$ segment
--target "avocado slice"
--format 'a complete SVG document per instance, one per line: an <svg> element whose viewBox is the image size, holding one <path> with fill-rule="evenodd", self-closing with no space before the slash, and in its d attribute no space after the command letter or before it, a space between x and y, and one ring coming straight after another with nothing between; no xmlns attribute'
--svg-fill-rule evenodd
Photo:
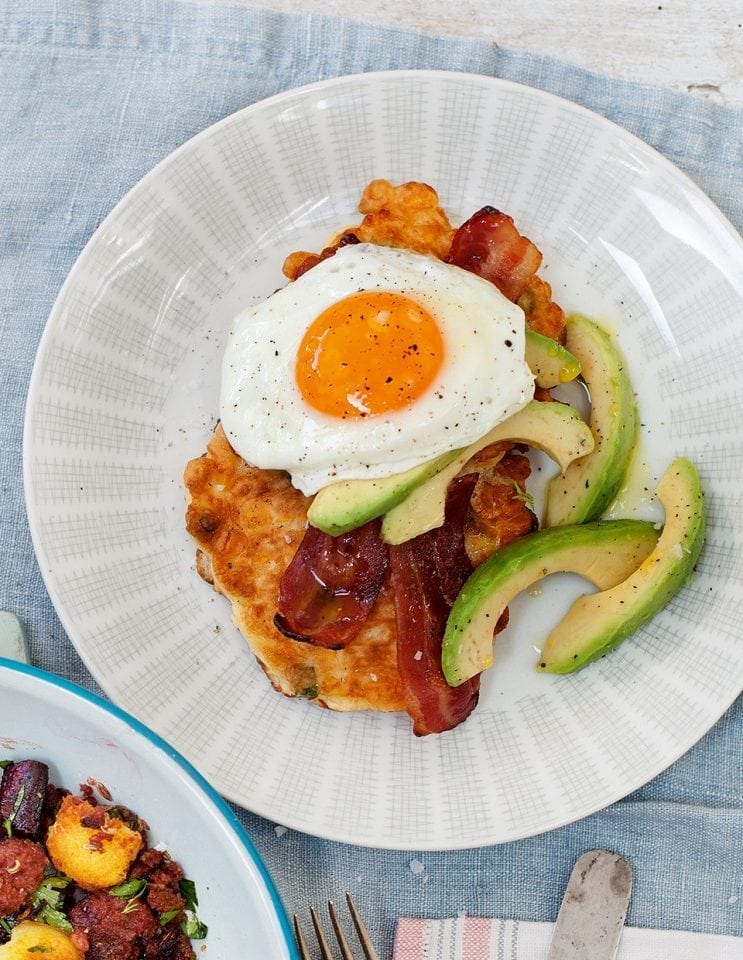
<svg viewBox="0 0 743 960"><path fill-rule="evenodd" d="M666 521L660 538L654 550L629 577L611 588L595 594L580 597L546 641L538 666L539 670L554 673L567 673L578 669L617 646L625 638L636 631L660 610L677 592L689 578L702 548L705 530L705 515L702 489L697 471L689 460L680 457L670 465L657 485L657 495L665 511Z"/></svg>
<svg viewBox="0 0 743 960"><path fill-rule="evenodd" d="M591 320L581 315L571 315L566 322L567 331L566 348L578 358L591 400L590 425L595 441L593 450L551 481L547 488L544 526L549 527L585 522L598 518L612 502L623 482L635 446L639 423L636 402L624 359L609 334Z"/></svg>
<svg viewBox="0 0 743 960"><path fill-rule="evenodd" d="M626 579L652 553L659 535L652 523L634 520L612 520L544 529L528 535L497 551L474 571L465 583L450 612L442 644L442 666L445 678L451 686L458 686L493 664L493 634L496 623L509 602L519 593L543 577L556 572L572 572L582 575L604 591Z"/></svg>
<svg viewBox="0 0 743 960"><path fill-rule="evenodd" d="M340 481L323 488L317 493L308 510L308 520L311 525L333 536L337 536L356 528L381 515L405 499L413 489L424 483L456 458L461 450L455 449L444 454L437 458L390 477L377 479Z"/></svg>
<svg viewBox="0 0 743 960"><path fill-rule="evenodd" d="M581 373L581 362L561 344L557 341L527 328L525 334L525 361L534 375L537 386L544 389L549 389L558 385L572 381Z"/></svg>
<svg viewBox="0 0 743 960"><path fill-rule="evenodd" d="M442 467L424 483L415 487L402 502L385 513L382 525L382 539L391 544L402 543L443 524L447 490L450 482L476 453L492 443L506 440L523 443L542 450L558 463L563 472L576 457L582 457L591 450L594 442L590 429L573 408L561 403L532 400L521 410L494 428L480 440L457 453L456 457Z"/></svg>

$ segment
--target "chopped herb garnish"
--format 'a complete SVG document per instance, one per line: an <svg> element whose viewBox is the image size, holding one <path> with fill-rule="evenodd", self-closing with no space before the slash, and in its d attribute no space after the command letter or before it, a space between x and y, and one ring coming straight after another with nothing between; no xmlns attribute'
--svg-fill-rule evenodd
<svg viewBox="0 0 743 960"><path fill-rule="evenodd" d="M72 933L73 929L72 925L61 910L55 909L48 905L45 905L35 918L37 921L62 930L65 932Z"/></svg>
<svg viewBox="0 0 743 960"><path fill-rule="evenodd" d="M33 892L31 903L32 909L37 910L45 906L50 907L55 910L61 909L63 902L63 891L69 884L71 880L64 876L51 876L44 879L37 889Z"/></svg>
<svg viewBox="0 0 743 960"><path fill-rule="evenodd" d="M176 917L181 911L178 909L170 909L172 910L165 911L159 914L159 924L162 928L164 926Z"/></svg>
<svg viewBox="0 0 743 960"><path fill-rule="evenodd" d="M47 877L42 881L42 885L57 890L63 890L72 882L70 878L63 875L53 875L48 877Z"/></svg>
<svg viewBox="0 0 743 960"><path fill-rule="evenodd" d="M11 820L14 819L23 801L25 794L25 785L21 785L21 786L15 799L12 811L10 817Z"/></svg>
<svg viewBox="0 0 743 960"><path fill-rule="evenodd" d="M525 504L530 510L534 510L534 497L526 491L517 481L511 478L507 478L508 483L513 486L517 498Z"/></svg>
<svg viewBox="0 0 743 960"><path fill-rule="evenodd" d="M72 932L73 928L63 911L63 891L71 882L70 878L63 876L51 876L44 879L32 895L31 904L33 910L38 911L35 919L50 926L58 928L66 932Z"/></svg>
<svg viewBox="0 0 743 960"><path fill-rule="evenodd" d="M185 902L186 917L180 924L181 930L191 939L203 939L207 936L208 927L199 920L196 914L196 908L198 905L198 899L194 882L188 878L184 878L179 881L179 887L180 893Z"/></svg>
<svg viewBox="0 0 743 960"><path fill-rule="evenodd" d="M133 878L109 889L110 895L124 899L136 899L142 896L147 886L147 881L142 878Z"/></svg>
<svg viewBox="0 0 743 960"><path fill-rule="evenodd" d="M134 813L127 808L117 805L109 808L107 812L109 817L123 822L132 829L140 832L147 827L146 823Z"/></svg>
<svg viewBox="0 0 743 960"><path fill-rule="evenodd" d="M11 935L13 925L13 921L9 918L0 918L0 927L7 935Z"/></svg>
<svg viewBox="0 0 743 960"><path fill-rule="evenodd" d="M12 836L12 824L22 804L25 793L25 785L21 785L14 801L13 807L9 816L3 820L3 826L9 838Z"/></svg>
<svg viewBox="0 0 743 960"><path fill-rule="evenodd" d="M181 924L181 929L189 939L204 939L207 935L208 931L208 927L200 921L195 914L189 913L186 918Z"/></svg>
<svg viewBox="0 0 743 960"><path fill-rule="evenodd" d="M9 766L14 762L11 760L0 760L0 769L4 769L5 767Z"/></svg>
<svg viewBox="0 0 743 960"><path fill-rule="evenodd" d="M185 910L195 912L198 902L195 884L191 879L184 878L179 881L179 891L185 902Z"/></svg>
<svg viewBox="0 0 743 960"><path fill-rule="evenodd" d="M42 945L38 944L27 948L27 953L48 953L52 952L52 948Z"/></svg>
<svg viewBox="0 0 743 960"><path fill-rule="evenodd" d="M113 896L128 900L121 913L126 914L133 912L137 907L137 902L142 896L147 888L147 881L142 878L133 878L118 885L112 888L108 892Z"/></svg>

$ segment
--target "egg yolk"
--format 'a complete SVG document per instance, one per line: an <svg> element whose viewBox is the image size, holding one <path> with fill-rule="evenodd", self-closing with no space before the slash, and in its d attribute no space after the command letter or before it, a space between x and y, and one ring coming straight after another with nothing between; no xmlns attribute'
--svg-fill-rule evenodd
<svg viewBox="0 0 743 960"><path fill-rule="evenodd" d="M417 302L400 293L383 291L361 291L335 303L316 318L305 333L298 351L295 373L297 384L305 401L319 412L342 418L357 418L402 409L411 405L429 388L443 363L444 347L440 330L433 316Z"/></svg>

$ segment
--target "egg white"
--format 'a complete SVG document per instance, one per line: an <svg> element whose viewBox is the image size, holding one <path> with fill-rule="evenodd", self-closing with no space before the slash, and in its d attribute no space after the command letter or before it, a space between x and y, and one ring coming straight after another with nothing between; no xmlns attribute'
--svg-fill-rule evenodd
<svg viewBox="0 0 743 960"><path fill-rule="evenodd" d="M400 473L452 449L471 444L497 424L523 407L533 396L534 378L524 360L524 313L489 282L461 268L405 250L363 244L344 247L257 306L242 311L233 322L223 360L221 398L221 423L234 450L255 467L288 470L294 485L307 496L338 480L386 477ZM445 359L434 382L424 394L406 409L357 419L341 419L315 411L304 401L295 379L296 355L304 334L315 318L332 304L362 290L383 290L403 293L422 304L436 319L444 341Z"/></svg>

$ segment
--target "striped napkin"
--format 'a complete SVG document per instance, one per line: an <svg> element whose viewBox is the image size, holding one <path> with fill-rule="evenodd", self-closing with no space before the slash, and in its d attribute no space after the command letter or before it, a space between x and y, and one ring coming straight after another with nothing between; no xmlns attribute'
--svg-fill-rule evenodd
<svg viewBox="0 0 743 960"><path fill-rule="evenodd" d="M469 917L461 915L452 919L432 920L405 918L398 921L392 960L546 960L554 924ZM743 960L743 938L628 927L624 930L616 960Z"/></svg>

